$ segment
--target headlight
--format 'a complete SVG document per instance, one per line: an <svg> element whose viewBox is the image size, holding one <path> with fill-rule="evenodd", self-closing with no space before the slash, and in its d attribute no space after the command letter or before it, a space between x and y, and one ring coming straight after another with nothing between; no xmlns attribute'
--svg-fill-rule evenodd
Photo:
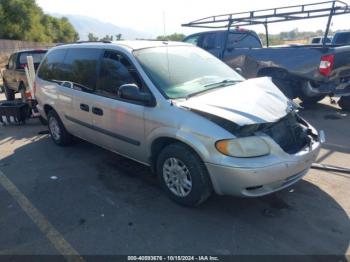
<svg viewBox="0 0 350 262"><path fill-rule="evenodd" d="M216 142L216 147L219 152L225 155L229 156L245 158L262 156L266 155L270 153L270 148L268 144L262 139L258 137L245 137L241 138L223 140Z"/></svg>

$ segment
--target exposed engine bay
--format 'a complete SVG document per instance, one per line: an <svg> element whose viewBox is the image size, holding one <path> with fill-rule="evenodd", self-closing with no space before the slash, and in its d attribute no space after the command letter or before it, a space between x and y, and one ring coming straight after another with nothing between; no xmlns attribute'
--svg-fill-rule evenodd
<svg viewBox="0 0 350 262"><path fill-rule="evenodd" d="M319 141L318 135L313 133L306 122L295 112L291 112L276 122L270 123L263 123L240 126L226 119L220 117L196 110L191 110L194 112L208 119L223 128L237 137L244 137L262 134L268 135L270 137L286 152L293 155L311 144L313 140Z"/></svg>

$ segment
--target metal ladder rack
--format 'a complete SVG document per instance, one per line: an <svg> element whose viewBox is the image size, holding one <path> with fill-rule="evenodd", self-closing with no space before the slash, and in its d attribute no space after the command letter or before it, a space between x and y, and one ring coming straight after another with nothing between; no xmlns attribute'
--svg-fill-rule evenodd
<svg viewBox="0 0 350 262"><path fill-rule="evenodd" d="M323 41L323 46L325 46L331 23L332 17L336 15L350 14L350 8L348 4L338 0L334 1L327 1L309 4L291 6L267 9L235 13L213 16L208 17L196 20L188 23L182 24L182 26L187 27L209 28L214 29L226 28L228 31L233 27L256 25L264 25L265 29L267 46L269 45L268 32L268 24L273 23L291 21L324 17L328 17L327 25Z"/></svg>

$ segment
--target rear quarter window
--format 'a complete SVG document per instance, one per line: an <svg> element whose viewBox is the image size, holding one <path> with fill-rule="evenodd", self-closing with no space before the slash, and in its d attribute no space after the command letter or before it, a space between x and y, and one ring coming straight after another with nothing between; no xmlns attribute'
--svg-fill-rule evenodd
<svg viewBox="0 0 350 262"><path fill-rule="evenodd" d="M57 50L52 50L44 59L41 64L40 69L39 67L38 77L44 80L50 81L55 80L60 80L60 79L62 75L62 66L63 60L67 51L66 49L59 49Z"/></svg>
<svg viewBox="0 0 350 262"><path fill-rule="evenodd" d="M350 32L348 33L340 33L337 35L336 36L334 40L334 44L349 45L350 45Z"/></svg>
<svg viewBox="0 0 350 262"><path fill-rule="evenodd" d="M24 52L26 53L21 53L19 60L19 63L22 64L26 64L27 62L27 56L32 56L34 64L39 64L44 57L46 53L47 52Z"/></svg>

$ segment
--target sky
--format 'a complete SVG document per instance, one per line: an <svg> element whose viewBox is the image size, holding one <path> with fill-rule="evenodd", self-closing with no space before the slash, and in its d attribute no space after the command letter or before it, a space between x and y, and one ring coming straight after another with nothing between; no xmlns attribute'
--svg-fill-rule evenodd
<svg viewBox="0 0 350 262"><path fill-rule="evenodd" d="M188 35L200 30L193 28L187 28L181 27L182 23L189 22L196 19L214 15L278 7L311 3L314 3L321 0L265 0L261 1L255 0L243 0L239 1L229 0L170 0L125 0L121 1L111 0L36 0L39 5L45 12L52 13L82 15L91 17L120 26L150 33L156 36L164 33L169 34L176 32ZM282 31L289 31L297 27L301 31L314 31L325 28L327 22L326 18L280 23L273 24L269 26L270 33L278 33ZM342 29L349 29L350 14L334 17L331 29L335 30ZM264 32L264 27L260 26L248 27L259 32Z"/></svg>

